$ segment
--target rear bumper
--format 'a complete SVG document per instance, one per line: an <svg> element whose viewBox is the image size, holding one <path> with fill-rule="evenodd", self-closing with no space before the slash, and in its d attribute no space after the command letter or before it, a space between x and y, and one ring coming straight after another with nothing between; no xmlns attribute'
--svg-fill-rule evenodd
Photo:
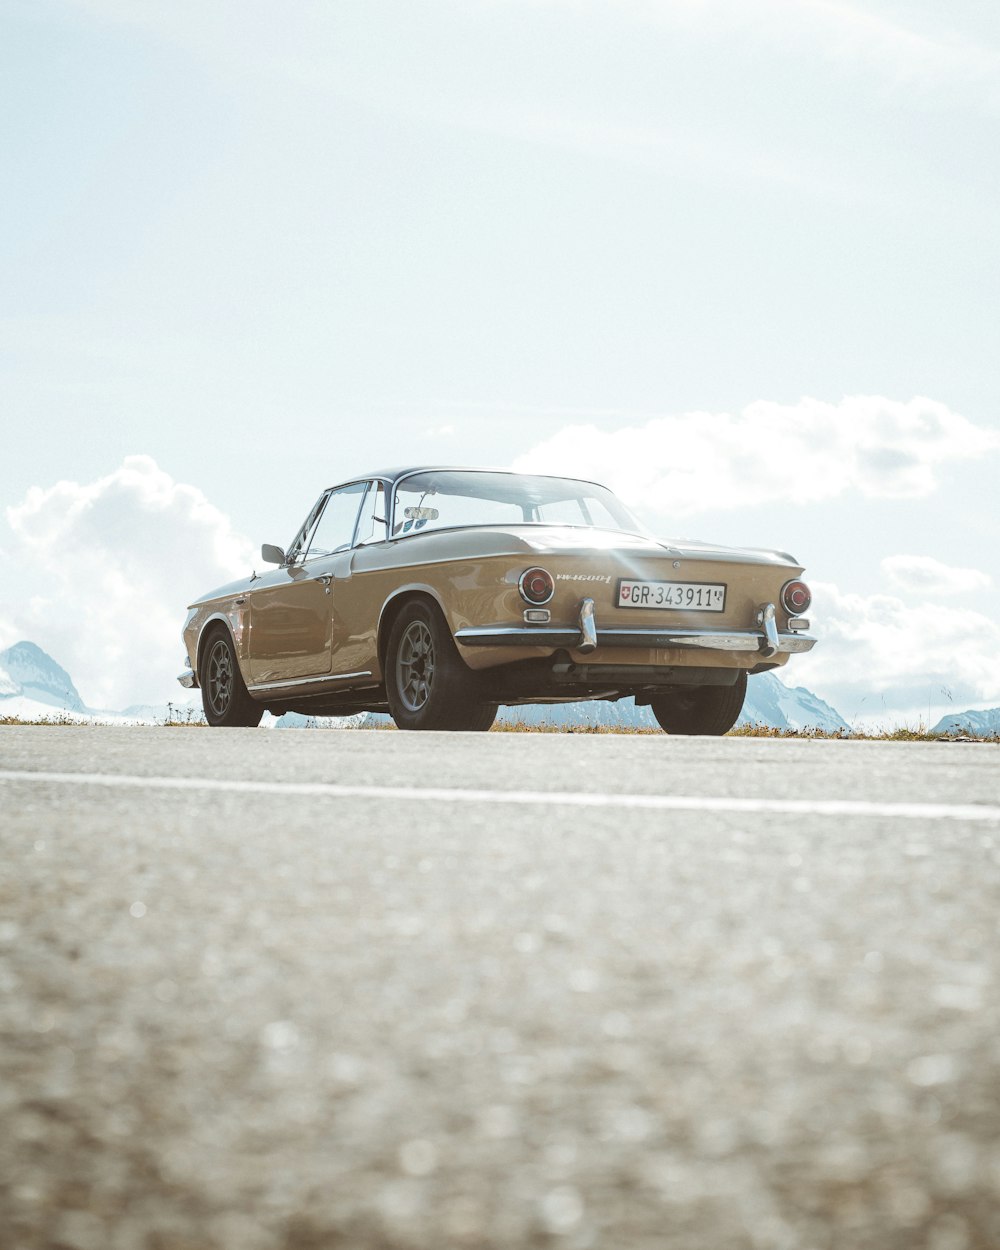
<svg viewBox="0 0 1000 1250"><path fill-rule="evenodd" d="M756 654L768 654L769 642L763 628L759 630L622 628L596 628L596 645L598 649L608 647L630 648L710 650ZM491 626L458 630L454 636L460 645L470 647L544 647L576 649L581 643L581 630L551 627ZM778 632L775 651L788 654L809 652L817 640L808 634Z"/></svg>
<svg viewBox="0 0 1000 1250"><path fill-rule="evenodd" d="M177 679L180 685L187 689L192 689L197 688L197 681L195 673L189 670L185 670Z"/></svg>

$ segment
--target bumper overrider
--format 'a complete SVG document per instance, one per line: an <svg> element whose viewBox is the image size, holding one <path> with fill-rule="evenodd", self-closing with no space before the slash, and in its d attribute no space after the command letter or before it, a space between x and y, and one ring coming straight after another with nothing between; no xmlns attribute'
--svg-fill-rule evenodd
<svg viewBox="0 0 1000 1250"><path fill-rule="evenodd" d="M589 653L600 647L701 649L752 653L767 658L779 653L806 653L815 645L816 639L801 631L809 626L806 620L792 621L792 627L787 633L777 630L775 604L762 604L756 614L756 628L742 630L702 628L601 628L596 625L594 600L585 598L581 603L578 628L543 625L469 627L458 630L454 637L460 645L488 647L504 646L523 647L551 646Z"/></svg>

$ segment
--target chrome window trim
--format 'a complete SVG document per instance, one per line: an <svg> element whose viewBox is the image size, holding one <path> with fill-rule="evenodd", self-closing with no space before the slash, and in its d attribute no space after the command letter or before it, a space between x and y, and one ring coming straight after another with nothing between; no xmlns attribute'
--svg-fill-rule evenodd
<svg viewBox="0 0 1000 1250"><path fill-rule="evenodd" d="M407 534L391 535L389 541L396 542L421 536L465 530L488 529L508 530L516 527L553 528L567 528L580 529L589 532L596 530L607 533L618 533L629 536L648 539L649 536L636 531L612 529L606 527L535 521L516 521L518 522L483 523L447 526L438 526L431 530L422 530Z"/></svg>

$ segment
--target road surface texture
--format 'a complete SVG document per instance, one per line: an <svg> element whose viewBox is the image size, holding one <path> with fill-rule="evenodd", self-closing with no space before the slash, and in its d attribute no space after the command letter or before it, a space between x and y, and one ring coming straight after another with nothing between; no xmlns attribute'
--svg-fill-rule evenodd
<svg viewBox="0 0 1000 1250"><path fill-rule="evenodd" d="M974 1250L1000 1246L1000 753L996 746L618 736L29 727L0 729L0 1244L7 1250L425 1250L553 1247L580 1250Z"/></svg>

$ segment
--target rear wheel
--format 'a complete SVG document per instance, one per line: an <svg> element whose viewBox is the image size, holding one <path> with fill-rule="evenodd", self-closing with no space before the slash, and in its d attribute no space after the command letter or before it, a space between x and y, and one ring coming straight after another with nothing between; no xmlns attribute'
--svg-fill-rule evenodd
<svg viewBox="0 0 1000 1250"><path fill-rule="evenodd" d="M254 727L259 724L264 710L263 705L254 701L249 694L240 672L233 642L227 630L219 627L206 641L199 668L199 678L205 715L209 725L227 727Z"/></svg>
<svg viewBox="0 0 1000 1250"><path fill-rule="evenodd" d="M483 700L478 691L479 679L463 662L445 621L436 608L422 601L414 601L402 609L391 630L387 649L385 678L387 699L391 715L399 728L406 730L442 730L487 731L494 722L498 704Z"/></svg>
<svg viewBox="0 0 1000 1250"><path fill-rule="evenodd" d="M741 671L736 683L730 686L700 686L654 697L649 704L656 719L666 732L674 734L721 736L734 726L742 710L747 688L747 674Z"/></svg>

